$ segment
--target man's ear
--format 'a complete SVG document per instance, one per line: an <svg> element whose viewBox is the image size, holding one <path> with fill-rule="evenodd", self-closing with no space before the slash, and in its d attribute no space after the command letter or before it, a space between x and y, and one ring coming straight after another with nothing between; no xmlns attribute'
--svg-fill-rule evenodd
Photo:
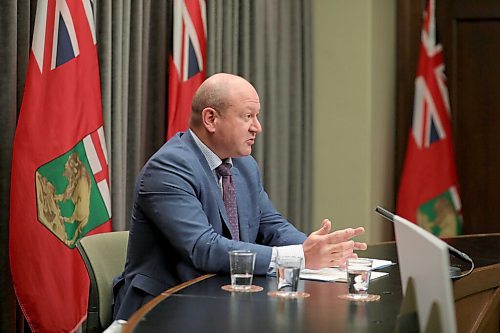
<svg viewBox="0 0 500 333"><path fill-rule="evenodd" d="M203 125L206 129L208 132L213 133L215 132L215 124L218 117L218 115L215 109L208 107L204 109L203 109L201 113L201 118Z"/></svg>

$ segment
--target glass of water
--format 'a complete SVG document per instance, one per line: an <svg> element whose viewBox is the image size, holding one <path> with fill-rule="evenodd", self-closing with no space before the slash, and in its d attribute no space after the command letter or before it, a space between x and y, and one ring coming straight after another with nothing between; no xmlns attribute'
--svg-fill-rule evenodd
<svg viewBox="0 0 500 333"><path fill-rule="evenodd" d="M346 298L354 300L363 300L369 297L368 290L369 286L372 267L372 260L364 258L348 258L347 261L346 274L347 272L348 294Z"/></svg>
<svg viewBox="0 0 500 333"><path fill-rule="evenodd" d="M255 264L256 254L255 252L243 250L235 250L233 251L229 251L230 266L231 284L233 291L241 291L250 290L252 286L253 274Z"/></svg>
<svg viewBox="0 0 500 333"><path fill-rule="evenodd" d="M287 256L276 257L276 268L278 296L293 297L297 295L302 259L301 257Z"/></svg>

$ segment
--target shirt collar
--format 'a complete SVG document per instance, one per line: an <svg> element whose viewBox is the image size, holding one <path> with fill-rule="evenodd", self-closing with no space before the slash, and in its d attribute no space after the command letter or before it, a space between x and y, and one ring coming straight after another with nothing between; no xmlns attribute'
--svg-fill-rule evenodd
<svg viewBox="0 0 500 333"><path fill-rule="evenodd" d="M211 171L214 171L219 165L223 163L223 162L216 154L201 141L191 129L189 129L190 132L196 144L203 154L206 159ZM232 160L230 156L228 159L224 161L224 162L229 163L232 167Z"/></svg>

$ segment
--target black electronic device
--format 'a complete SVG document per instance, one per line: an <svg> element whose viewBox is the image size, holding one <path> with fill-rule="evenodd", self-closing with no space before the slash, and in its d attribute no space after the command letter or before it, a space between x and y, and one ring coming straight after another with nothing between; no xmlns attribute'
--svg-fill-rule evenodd
<svg viewBox="0 0 500 333"><path fill-rule="evenodd" d="M474 261L468 255L448 244L447 243L449 253L453 256L469 263L470 267L468 270L464 271L459 267L453 265L449 267L449 271L451 279L458 279L463 277L471 273L474 268ZM396 223L395 214L379 206L378 205L375 209L376 212L391 222Z"/></svg>

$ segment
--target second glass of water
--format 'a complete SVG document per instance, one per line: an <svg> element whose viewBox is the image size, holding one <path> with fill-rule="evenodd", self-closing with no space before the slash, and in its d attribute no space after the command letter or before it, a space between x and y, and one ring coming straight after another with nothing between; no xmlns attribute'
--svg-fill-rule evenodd
<svg viewBox="0 0 500 333"><path fill-rule="evenodd" d="M361 300L368 297L368 291L370 280L372 265L372 260L363 258L349 258L347 261L347 268L348 298L356 300Z"/></svg>
<svg viewBox="0 0 500 333"><path fill-rule="evenodd" d="M293 296L297 293L300 276L300 273L302 261L301 257L286 256L276 257L276 267L277 283L278 295L285 296Z"/></svg>

